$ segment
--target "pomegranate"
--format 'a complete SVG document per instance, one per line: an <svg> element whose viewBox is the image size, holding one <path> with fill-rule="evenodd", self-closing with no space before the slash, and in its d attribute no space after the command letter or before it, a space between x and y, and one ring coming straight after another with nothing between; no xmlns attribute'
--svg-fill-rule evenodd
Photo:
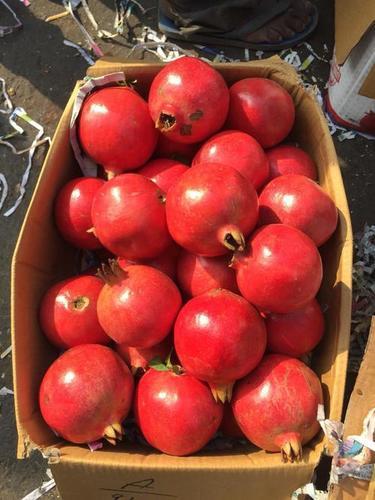
<svg viewBox="0 0 375 500"><path fill-rule="evenodd" d="M169 455L182 456L189 455L198 451L205 446L210 439L214 436L219 427L223 413L223 406L214 400L207 385L188 374L184 373L177 374L170 370L164 371L158 371L150 368L140 380L136 390L134 407L137 422L145 438L151 446Z"/></svg>
<svg viewBox="0 0 375 500"><path fill-rule="evenodd" d="M54 210L55 221L58 228L63 237L74 246L91 250L100 248L101 244L95 235L92 231L93 223L92 225L91 210L93 199L98 189L104 185L105 181L101 179L88 177L73 179L63 186L56 198Z"/></svg>
<svg viewBox="0 0 375 500"><path fill-rule="evenodd" d="M230 401L233 385L236 380L241 378L255 368L262 358L266 347L266 331L264 322L254 307L243 298L227 290L217 289L193 298L184 305L177 317L174 330L174 337L176 353L186 371L199 379L208 382L215 398L223 402Z"/></svg>
<svg viewBox="0 0 375 500"><path fill-rule="evenodd" d="M165 208L165 194L151 181L140 174L122 174L105 183L96 193L92 206L92 217L95 233L104 246L115 255L129 259L147 259L155 257L165 250L171 243L166 223Z"/></svg>
<svg viewBox="0 0 375 500"><path fill-rule="evenodd" d="M196 296L206 292L212 289L221 288L227 289L238 294L238 289L234 270L229 267L230 260L230 256L208 257L203 257L185 251L181 251L177 264L177 275L178 283L182 291L188 296Z"/></svg>
<svg viewBox="0 0 375 500"><path fill-rule="evenodd" d="M234 417L232 408L230 403L225 403L224 408L223 418L220 427L221 431L225 437L234 438L245 438L245 436Z"/></svg>
<svg viewBox="0 0 375 500"><path fill-rule="evenodd" d="M209 257L223 255L229 250L243 249L245 242L244 238L255 226L258 215L258 201L256 191L239 172L229 166L212 163L202 163L187 171L169 191L166 204L167 223L171 235L176 242L190 252Z"/></svg>
<svg viewBox="0 0 375 500"><path fill-rule="evenodd" d="M177 260L180 252L180 248L176 244L172 243L163 253L156 257L152 259L144 261L134 261L128 259L118 258L118 262L121 268L124 269L130 265L138 264L142 264L150 266L155 268L161 271L171 278L172 280L176 280L176 274Z"/></svg>
<svg viewBox="0 0 375 500"><path fill-rule="evenodd" d="M160 357L161 361L166 359L172 348L172 340L171 336L167 336L161 343L148 348L140 348L130 347L125 344L116 344L115 349L121 357L128 365L131 369L134 375L139 371L145 372L148 369L150 361Z"/></svg>
<svg viewBox="0 0 375 500"><path fill-rule="evenodd" d="M108 344L111 340L100 326L97 315L97 302L99 294L103 286L102 280L92 275L83 275L64 280L52 286L44 295L41 303L39 316L41 327L50 342L62 350L78 345L95 343L102 344Z"/></svg>
<svg viewBox="0 0 375 500"><path fill-rule="evenodd" d="M227 124L228 128L242 131L251 135L259 142L262 147L267 148L275 145L282 141L290 132L293 126L295 117L295 110L293 101L289 93L275 81L264 78L245 78L233 84L230 88L230 104Z"/></svg>
<svg viewBox="0 0 375 500"><path fill-rule="evenodd" d="M160 131L173 141L184 143L194 143L204 140L222 127L227 117L229 102L229 92L223 77L207 63L197 58L191 57L182 57L168 64L157 74L152 83L149 94L149 107L151 116Z"/></svg>
<svg viewBox="0 0 375 500"><path fill-rule="evenodd" d="M288 174L276 178L269 183L262 192L259 199L259 224L283 223L294 227L300 230L306 234L319 246L326 242L336 229L338 217L337 209L334 203L327 193L313 181L305 176L293 174Z"/></svg>
<svg viewBox="0 0 375 500"><path fill-rule="evenodd" d="M99 296L97 307L99 321L105 332L117 343L124 343L131 347L146 348L153 346L161 342L170 332L182 302L179 290L170 278L160 271L152 267L143 265L132 265L123 270L112 261L112 269L103 268L103 276L106 282Z"/></svg>
<svg viewBox="0 0 375 500"><path fill-rule="evenodd" d="M301 149L292 145L285 144L277 146L271 149L267 150L266 154L269 161L270 173L269 181L281 175L290 174L295 174L304 175L314 180L318 178L316 165L308 154Z"/></svg>
<svg viewBox="0 0 375 500"><path fill-rule="evenodd" d="M78 136L80 144L85 153L97 163L103 166L111 176L140 167L150 158L156 146L158 136L148 110L147 103L131 88L123 86L113 86L96 90L86 97L80 111L78 126Z"/></svg>
<svg viewBox="0 0 375 500"><path fill-rule="evenodd" d="M300 357L314 349L321 339L324 332L324 317L317 301L314 299L303 307L290 313L284 314L271 313L266 316L267 342L268 351L282 354L294 357Z"/></svg>
<svg viewBox="0 0 375 500"><path fill-rule="evenodd" d="M189 144L171 141L166 135L159 132L159 136L157 146L155 151L154 156L158 158L168 158L179 161L188 165L190 165L192 159L194 155L199 147L199 144Z"/></svg>
<svg viewBox="0 0 375 500"><path fill-rule="evenodd" d="M87 344L71 348L54 361L45 374L39 392L39 402L42 415L47 424L61 437L71 442L79 444L87 443L104 438L115 446L117 440L121 440L123 433L121 423L127 415L131 407L133 391L133 378L128 368L121 358L110 348L95 344Z"/></svg>
<svg viewBox="0 0 375 500"><path fill-rule="evenodd" d="M237 170L258 190L267 181L269 173L269 167L268 160L260 144L251 136L243 132L232 130L227 130L214 135L203 144L193 159L192 166L201 163L211 162L225 164L231 166Z"/></svg>
<svg viewBox="0 0 375 500"><path fill-rule="evenodd" d="M179 179L182 174L188 170L187 166L177 161L171 159L159 158L161 159L156 159L149 162L138 171L138 173L147 177L151 180L163 191L167 193L172 185Z"/></svg>
<svg viewBox="0 0 375 500"><path fill-rule="evenodd" d="M320 286L322 279L322 262L318 251L313 241L298 229L282 224L272 224L259 228L249 239L246 252L240 252L236 253L232 264L236 271L238 286L243 296L262 311L267 312L287 313L303 307L314 298Z"/></svg>
<svg viewBox="0 0 375 500"><path fill-rule="evenodd" d="M236 384L232 400L233 413L240 427L248 439L257 446L267 451L273 452L281 450L283 461L292 461L301 459L302 453L302 446L313 438L319 430L317 415L318 404L323 402L321 385L317 376L312 370L299 360L278 354L271 354L265 356L256 369Z"/></svg>

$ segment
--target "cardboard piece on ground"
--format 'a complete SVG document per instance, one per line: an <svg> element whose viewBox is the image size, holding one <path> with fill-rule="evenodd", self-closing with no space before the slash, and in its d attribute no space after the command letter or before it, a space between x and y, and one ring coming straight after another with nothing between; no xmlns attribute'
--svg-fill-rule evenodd
<svg viewBox="0 0 375 500"><path fill-rule="evenodd" d="M344 438L351 435L360 435L362 431L363 421L370 410L375 407L375 317L373 317L365 353L354 388L349 401L344 424ZM373 500L375 497L375 469L371 482L348 477L341 480L339 484L334 486L328 500L347 500L355 498L357 500Z"/></svg>
<svg viewBox="0 0 375 500"><path fill-rule="evenodd" d="M311 476L326 443L321 435L304 447L303 460L297 464L282 464L278 454L265 453L250 446L221 452L203 452L191 457L170 457L149 449L124 443L114 448L109 445L93 453L84 446L75 446L60 442L43 421L38 406L38 388L43 375L56 353L46 342L38 325L37 312L41 297L50 284L73 273L75 254L59 235L53 223L53 201L59 189L71 177L80 175L69 144L69 121L77 86L70 99L58 125L51 147L43 167L18 240L12 263L12 331L14 382L17 426L19 436L18 457L26 457L32 448L54 449L56 464L51 467L62 497L71 500L82 499L135 498L143 499L155 497L188 500L203 498L243 500L255 495L258 500L287 499L295 489L310 481ZM326 310L326 334L313 359L313 366L323 382L327 417L340 420L341 416L346 373L351 311L352 235L348 207L338 162L324 116L314 97L299 84L297 74L276 56L267 60L242 63L214 65L222 74L229 84L242 78L254 76L268 77L277 81L291 93L296 106L296 122L291 136L314 158L318 168L320 183L333 199L339 210L339 222L337 230L329 242L321 248L324 266L324 280L319 297ZM112 59L106 59L88 69L91 77L123 70L129 81L137 80L136 88L145 96L152 79L164 65L135 61L118 62Z"/></svg>

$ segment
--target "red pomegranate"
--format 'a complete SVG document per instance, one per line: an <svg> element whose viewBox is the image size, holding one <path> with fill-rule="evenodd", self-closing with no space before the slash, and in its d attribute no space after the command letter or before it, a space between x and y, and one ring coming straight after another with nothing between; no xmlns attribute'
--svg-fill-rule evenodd
<svg viewBox="0 0 375 500"><path fill-rule="evenodd" d="M234 417L232 408L230 403L224 403L224 409L223 418L220 427L221 431L225 437L241 439L239 438L246 438L246 437L240 428L237 422Z"/></svg>
<svg viewBox="0 0 375 500"><path fill-rule="evenodd" d="M166 223L165 208L165 194L150 180L139 174L122 174L105 183L96 193L92 206L92 217L95 233L103 245L115 255L129 259L149 259L155 257L167 249L171 242Z"/></svg>
<svg viewBox="0 0 375 500"><path fill-rule="evenodd" d="M269 161L270 172L269 181L281 175L290 174L295 174L304 175L316 181L318 178L316 165L312 159L306 152L299 148L292 145L284 144L286 145L279 145L267 150L266 154Z"/></svg>
<svg viewBox="0 0 375 500"><path fill-rule="evenodd" d="M101 244L92 231L93 225L91 215L91 210L93 199L98 189L104 185L105 181L101 179L88 177L73 179L63 186L56 197L54 209L55 222L60 232L64 238L76 247L93 250L101 247Z"/></svg>
<svg viewBox="0 0 375 500"><path fill-rule="evenodd" d="M303 307L290 313L284 314L271 313L266 316L267 342L267 348L270 352L282 354L294 357L300 357L314 349L321 339L324 332L324 317L317 301L314 299Z"/></svg>
<svg viewBox="0 0 375 500"><path fill-rule="evenodd" d="M236 384L232 400L233 413L240 427L248 439L257 446L267 451L273 452L281 450L283 461L292 461L301 459L302 453L302 446L313 438L319 430L319 424L317 420L318 405L323 402L322 391L318 376L300 360L277 354L271 354L264 357L256 369Z"/></svg>
<svg viewBox="0 0 375 500"><path fill-rule="evenodd" d="M185 373L177 374L172 371L158 371L150 368L140 380L136 390L134 407L137 422L145 438L151 446L169 455L182 456L189 455L198 451L206 445L209 440L213 438L220 425L223 413L223 408L221 404L216 402L206 384Z"/></svg>
<svg viewBox="0 0 375 500"><path fill-rule="evenodd" d="M230 256L208 257L203 257L185 251L181 251L177 264L177 275L178 283L182 291L190 297L199 295L213 289L223 288L238 294L238 289L234 270L229 267L230 261Z"/></svg>
<svg viewBox="0 0 375 500"><path fill-rule="evenodd" d="M168 228L171 235L178 244L190 252L209 257L223 255L229 250L244 249L244 238L255 226L258 215L258 201L256 191L239 172L229 166L211 163L202 163L187 171L169 191L166 204L166 209Z"/></svg>
<svg viewBox="0 0 375 500"><path fill-rule="evenodd" d="M132 265L123 270L112 262L112 270L104 269L104 278L106 282L98 298L97 310L99 321L105 332L117 343L124 343L131 347L148 348L161 342L172 329L174 321L181 306L181 297L178 289L171 279L160 271L152 267L143 265Z"/></svg>
<svg viewBox="0 0 375 500"><path fill-rule="evenodd" d="M222 127L227 117L229 102L229 92L223 77L213 68L208 64L197 58L191 57L182 57L166 65L156 76L151 85L149 96L149 107L151 116L155 123L157 128L170 139L176 142L187 143L194 143L204 140Z"/></svg>
<svg viewBox="0 0 375 500"><path fill-rule="evenodd" d="M267 148L275 145L282 141L290 132L293 126L295 117L295 110L293 101L289 93L275 81L264 78L246 78L237 82L230 87L230 104L227 124L228 128L242 131L251 135L259 142L262 147Z"/></svg>
<svg viewBox="0 0 375 500"><path fill-rule="evenodd" d="M112 175L117 174L137 168L144 164L151 156L156 146L157 138L157 132L150 116L147 104L133 89L123 86L112 86L95 91L86 97L80 111L78 126L78 136L80 144L85 153Z"/></svg>
<svg viewBox="0 0 375 500"><path fill-rule="evenodd" d="M199 144L189 144L178 142L173 141L168 138L165 134L159 132L159 136L157 146L154 155L157 158L168 158L179 161L185 164L190 165L192 159L194 155L199 147Z"/></svg>
<svg viewBox="0 0 375 500"><path fill-rule="evenodd" d="M327 193L312 180L302 175L289 174L280 176L271 181L264 189L261 194L259 200L259 224L283 223L294 227L300 230L306 234L319 246L326 242L336 229L338 217L337 209L334 203Z"/></svg>
<svg viewBox="0 0 375 500"><path fill-rule="evenodd" d="M175 280L177 271L176 269L177 265L177 260L180 252L180 248L176 244L172 243L163 253L156 257L152 259L143 261L136 261L122 258L118 258L118 262L121 268L124 269L130 265L138 264L142 264L150 266L155 268L163 272L173 280Z"/></svg>
<svg viewBox="0 0 375 500"><path fill-rule="evenodd" d="M41 327L50 342L60 349L64 350L77 345L94 343L103 344L108 344L111 340L100 326L97 315L97 302L99 294L103 286L102 280L92 275L83 275L64 280L52 286L44 295L41 303L39 316Z"/></svg>
<svg viewBox="0 0 375 500"><path fill-rule="evenodd" d="M227 290L217 289L193 298L184 305L177 317L174 330L174 337L176 353L182 365L187 372L199 379L208 382L215 397L223 402L230 401L233 385L235 381L243 377L256 367L262 358L266 347L266 331L264 322L254 307L243 298Z"/></svg>
<svg viewBox="0 0 375 500"><path fill-rule="evenodd" d="M39 402L42 415L47 424L61 437L73 443L81 444L88 443L104 438L112 444L116 445L116 440L122 440L123 431L121 423L127 415L131 407L133 392L133 378L128 368L121 358L110 348L94 344L87 344L71 348L54 361L45 374L39 392Z"/></svg>
<svg viewBox="0 0 375 500"><path fill-rule="evenodd" d="M232 130L227 130L214 135L203 144L193 159L192 166L202 163L211 162L225 164L231 166L237 170L258 190L267 181L269 173L269 166L267 158L260 144L251 136L243 132Z"/></svg>
<svg viewBox="0 0 375 500"><path fill-rule="evenodd" d="M159 159L152 160L142 167L137 173L143 175L151 180L163 191L167 193L172 185L180 178L182 174L188 170L187 166L175 160L169 159L161 158Z"/></svg>
<svg viewBox="0 0 375 500"><path fill-rule="evenodd" d="M137 373L139 371L145 372L149 367L149 363L156 358L160 358L163 362L167 358L172 348L172 340L171 336L168 336L160 343L148 348L142 348L130 347L125 344L116 344L115 349L116 351L131 369L133 374Z"/></svg>
<svg viewBox="0 0 375 500"><path fill-rule="evenodd" d="M298 229L282 224L271 224L260 228L252 235L247 244L246 252L239 252L234 256L233 266L236 271L238 287L245 298L261 310L267 312L287 313L303 307L314 298L320 286L322 279L322 262L318 251L313 241Z"/></svg>

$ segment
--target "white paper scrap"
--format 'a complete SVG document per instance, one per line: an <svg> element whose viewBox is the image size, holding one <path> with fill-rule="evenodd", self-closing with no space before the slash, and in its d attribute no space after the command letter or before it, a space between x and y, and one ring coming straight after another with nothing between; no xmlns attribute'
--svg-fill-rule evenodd
<svg viewBox="0 0 375 500"><path fill-rule="evenodd" d="M25 496L24 496L22 500L36 500L40 498L46 493L52 489L56 486L55 480L54 479L50 479L50 480L43 482L41 486L37 488Z"/></svg>
<svg viewBox="0 0 375 500"><path fill-rule="evenodd" d="M12 345L8 346L0 355L0 359L4 359L12 350Z"/></svg>
<svg viewBox="0 0 375 500"><path fill-rule="evenodd" d="M14 392L10 389L6 388L8 387L3 386L0 390L0 396L13 395L14 395Z"/></svg>

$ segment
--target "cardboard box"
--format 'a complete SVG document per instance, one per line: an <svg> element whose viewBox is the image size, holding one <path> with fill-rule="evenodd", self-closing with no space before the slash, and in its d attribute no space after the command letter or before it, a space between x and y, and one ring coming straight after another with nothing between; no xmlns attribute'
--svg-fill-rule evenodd
<svg viewBox="0 0 375 500"><path fill-rule="evenodd" d="M375 383L375 316L373 316L366 348L354 388L351 395L346 413L344 424L344 438L353 435L360 435L362 431L364 419L370 410L375 407L375 393L374 389ZM371 482L365 480L348 477L341 479L338 485L334 485L329 496L329 500L349 500L354 498L357 500L373 500L375 497L375 468Z"/></svg>
<svg viewBox="0 0 375 500"><path fill-rule="evenodd" d="M54 198L62 185L69 179L79 174L68 139L70 116L78 83L62 116L40 176L18 240L12 263L12 326L13 360L16 414L19 439L18 457L26 457L33 448L55 449L55 465L51 466L63 499L75 500L86 498L91 500L117 498L140 500L156 498L235 500L254 498L258 500L287 499L295 489L309 481L325 445L321 435L304 448L303 459L299 464L282 464L278 454L265 453L251 446L223 452L203 452L191 457L172 457L123 443L115 448L108 446L93 453L85 446L75 446L59 441L44 423L39 410L37 395L42 376L56 354L39 329L37 313L42 294L54 282L73 273L75 253L62 239L54 226L52 214ZM297 75L289 65L275 57L263 61L215 65L229 84L242 78L254 76L269 77L278 82L290 92L296 105L296 121L292 136L314 158L319 170L320 183L333 199L340 212L339 225L330 242L321 249L324 263L324 281L320 294L321 303L326 307L326 335L313 360L313 366L321 378L325 392L326 414L335 419L341 418L346 372L351 310L352 233L346 197L333 144L323 115L313 96L308 94L299 83ZM118 62L107 59L88 69L89 76L98 76L122 70L129 80L137 80L137 88L144 96L152 79L161 68L161 64L141 62Z"/></svg>
<svg viewBox="0 0 375 500"><path fill-rule="evenodd" d="M331 63L331 69L328 84L328 90L326 102L328 111L336 122L342 125L375 135L375 0L361 0L357 2L350 0L335 0L335 49Z"/></svg>

